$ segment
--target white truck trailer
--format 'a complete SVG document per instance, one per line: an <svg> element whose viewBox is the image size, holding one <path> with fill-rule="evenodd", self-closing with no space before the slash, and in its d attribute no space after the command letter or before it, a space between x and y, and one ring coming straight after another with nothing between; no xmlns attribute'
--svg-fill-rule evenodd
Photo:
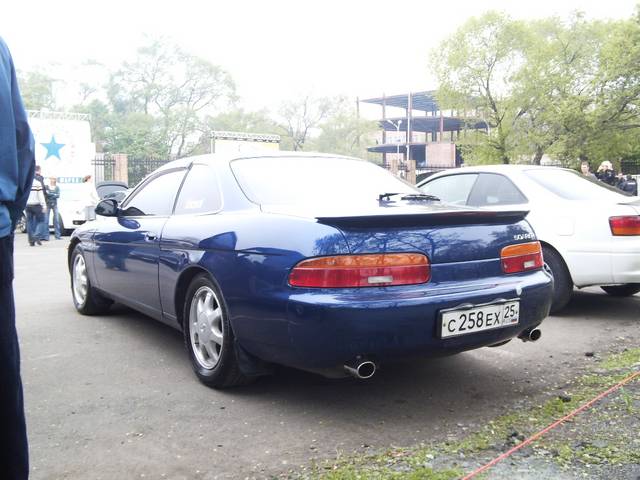
<svg viewBox="0 0 640 480"><path fill-rule="evenodd" d="M35 148L36 164L41 166L42 172L47 184L49 177L56 177L61 193L58 202L58 206L61 222L61 226L67 233L86 221L83 179L87 175L94 175L93 159L97 156L95 145L91 140L90 117L86 114L63 112L39 111L28 111L28 120L35 138Z"/></svg>

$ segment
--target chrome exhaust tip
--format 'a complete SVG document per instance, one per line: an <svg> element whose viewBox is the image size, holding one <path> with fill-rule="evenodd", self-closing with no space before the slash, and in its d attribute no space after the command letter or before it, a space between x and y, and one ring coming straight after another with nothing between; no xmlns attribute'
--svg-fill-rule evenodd
<svg viewBox="0 0 640 480"><path fill-rule="evenodd" d="M377 369L376 365L373 361L364 359L356 359L355 361L345 364L344 368L346 372L355 377L361 379L368 379L372 377L375 373Z"/></svg>
<svg viewBox="0 0 640 480"><path fill-rule="evenodd" d="M532 328L534 329L530 329L526 330L520 334L519 338L523 341L525 342L529 341L534 342L540 339L542 334L540 329L536 328Z"/></svg>

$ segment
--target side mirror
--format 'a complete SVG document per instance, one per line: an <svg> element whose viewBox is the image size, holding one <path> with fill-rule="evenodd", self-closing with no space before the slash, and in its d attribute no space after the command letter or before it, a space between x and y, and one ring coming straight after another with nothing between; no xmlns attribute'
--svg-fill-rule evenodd
<svg viewBox="0 0 640 480"><path fill-rule="evenodd" d="M118 216L119 211L118 204L117 200L113 199L106 199L99 202L95 208L95 213L102 216L109 217L113 217Z"/></svg>

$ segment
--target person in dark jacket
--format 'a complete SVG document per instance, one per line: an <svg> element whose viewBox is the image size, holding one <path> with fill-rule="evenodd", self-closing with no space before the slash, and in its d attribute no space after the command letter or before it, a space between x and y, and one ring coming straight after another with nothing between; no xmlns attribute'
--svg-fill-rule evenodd
<svg viewBox="0 0 640 480"><path fill-rule="evenodd" d="M15 312L12 283L13 279L13 231L22 214L31 190L35 164L34 153L34 143L18 88L14 66L9 50L0 37L0 477L4 479L19 480L27 479L29 471L28 448L23 399L23 391L20 373L19 347L15 322Z"/></svg>
<svg viewBox="0 0 640 480"><path fill-rule="evenodd" d="M615 186L617 182L616 173L613 167L612 162L608 161L602 161L596 173L596 177L601 181L608 184L608 185Z"/></svg>
<svg viewBox="0 0 640 480"><path fill-rule="evenodd" d="M627 175L623 182L622 181L619 188L625 192L635 196L639 195L638 194L638 184L636 179L631 175Z"/></svg>
<svg viewBox="0 0 640 480"><path fill-rule="evenodd" d="M45 214L47 213L46 204L46 187L44 179L41 172L41 167L38 165L36 165L35 170L35 180L39 183L44 196L45 196L45 206L43 209L42 214L37 218L39 218L37 226L37 240L40 241L42 240L47 241L49 240L49 232L48 219L49 218L45 219Z"/></svg>
<svg viewBox="0 0 640 480"><path fill-rule="evenodd" d="M30 246L41 245L42 236L41 235L41 226L44 221L44 214L46 210L46 197L41 183L36 176L33 180L31 188L30 194L27 200L25 213L26 214L28 241Z"/></svg>
<svg viewBox="0 0 640 480"><path fill-rule="evenodd" d="M51 216L53 214L52 222L54 229L54 235L57 240L61 240L61 232L57 202L60 195L60 188L57 184L57 180L54 176L49 179L49 185L45 185L45 193L47 210L45 217L46 232L45 240L49 240L50 236L48 227Z"/></svg>

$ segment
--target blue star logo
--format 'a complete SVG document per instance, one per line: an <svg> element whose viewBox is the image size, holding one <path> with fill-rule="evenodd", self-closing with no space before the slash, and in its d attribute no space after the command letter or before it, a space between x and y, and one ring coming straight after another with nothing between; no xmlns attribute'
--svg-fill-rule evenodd
<svg viewBox="0 0 640 480"><path fill-rule="evenodd" d="M47 149L47 153L45 159L45 160L52 156L61 159L60 154L60 149L65 146L65 144L57 143L53 134L49 143L41 143L41 145Z"/></svg>

